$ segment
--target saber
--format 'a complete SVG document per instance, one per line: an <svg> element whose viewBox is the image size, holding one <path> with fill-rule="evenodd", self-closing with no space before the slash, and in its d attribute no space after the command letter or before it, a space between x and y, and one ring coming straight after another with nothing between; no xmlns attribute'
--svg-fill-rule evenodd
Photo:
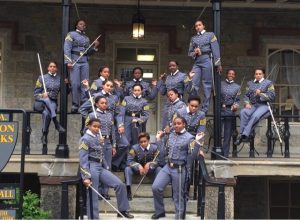
<svg viewBox="0 0 300 220"><path fill-rule="evenodd" d="M88 90L89 98L89 99L91 103L93 112L96 119L98 119L95 108L93 99L91 95L90 90ZM99 134L101 139L102 139L102 134L100 128L99 130Z"/></svg>
<svg viewBox="0 0 300 220"><path fill-rule="evenodd" d="M142 183L147 174L144 174L137 187L135 191L132 196L133 199L134 197L134 196L138 190ZM160 153L159 150L153 159L152 162L154 162L159 154Z"/></svg>
<svg viewBox="0 0 300 220"><path fill-rule="evenodd" d="M220 157L221 158L230 162L236 165L238 165L240 164L223 156L207 148L207 149L203 146L204 147L202 148L206 150L206 154L208 152L215 154L215 155Z"/></svg>
<svg viewBox="0 0 300 220"><path fill-rule="evenodd" d="M182 187L182 165L179 165L178 171L179 175L179 202L178 213L179 217L178 215L179 219L183 218L181 216L181 204L182 190L183 192Z"/></svg>
<svg viewBox="0 0 300 220"><path fill-rule="evenodd" d="M215 88L214 75L214 69L213 56L211 52L210 54L211 68L212 82L213 92L213 96L217 95L216 94Z"/></svg>
<svg viewBox="0 0 300 220"><path fill-rule="evenodd" d="M271 117L275 127L276 132L278 136L281 147L282 145L282 141L278 127L274 117L273 112L272 110L269 102L267 102L267 103Z"/></svg>
<svg viewBox="0 0 300 220"><path fill-rule="evenodd" d="M93 187L90 185L89 187L100 197L108 204L120 215L124 218L127 218L116 208L107 200Z"/></svg>
<svg viewBox="0 0 300 220"><path fill-rule="evenodd" d="M78 58L72 65L72 68L82 57L82 56L86 54L86 53L92 46L101 36L103 34L100 34L89 46Z"/></svg>
<svg viewBox="0 0 300 220"><path fill-rule="evenodd" d="M37 55L37 56L39 64L40 72L42 79L43 86L45 94L46 92L47 94L47 91L44 79L42 67L40 57L38 52Z"/></svg>
<svg viewBox="0 0 300 220"><path fill-rule="evenodd" d="M235 94L235 98L233 100L234 102L232 103L235 103L237 96L240 94L242 86L244 82L246 75L246 73L244 73L244 76L241 82L240 87L236 95Z"/></svg>

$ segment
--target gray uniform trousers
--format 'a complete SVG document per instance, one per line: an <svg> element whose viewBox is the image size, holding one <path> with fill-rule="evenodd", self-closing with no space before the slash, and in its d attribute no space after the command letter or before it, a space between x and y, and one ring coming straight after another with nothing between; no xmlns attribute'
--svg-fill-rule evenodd
<svg viewBox="0 0 300 220"><path fill-rule="evenodd" d="M109 171L103 168L101 163L90 161L90 167L92 186L96 189L98 189L99 183L99 181L108 186L114 188L114 189L116 193L118 210L122 212L123 211L127 211L129 208L129 203L127 197L126 189L125 185L119 178ZM93 218L95 219L99 219L99 206L98 195L94 192L92 192L92 196ZM90 200L89 193L87 190L87 207L91 207L90 206ZM88 208L88 218L91 219L91 210Z"/></svg>
<svg viewBox="0 0 300 220"><path fill-rule="evenodd" d="M227 157L229 156L230 143L233 131L234 126L233 124L235 120L233 117L225 117L223 118L222 118L223 136L224 134L223 141L223 146L222 144L224 156ZM231 108L227 107L221 109L221 116L235 116L235 114L236 113L232 112Z"/></svg>
<svg viewBox="0 0 300 220"><path fill-rule="evenodd" d="M265 117L269 114L269 110L267 105L263 104L255 104L253 105L252 105L251 109L243 108L240 113L240 133L248 137L250 135L254 128L261 118Z"/></svg>
<svg viewBox="0 0 300 220"><path fill-rule="evenodd" d="M153 195L154 199L155 214L158 215L165 212L165 210L163 200L163 192L166 186L170 183L172 184L172 196L175 206L176 213L175 215L175 219L182 219L185 215L187 197L186 196L186 181L188 173L186 167L183 166L182 170L181 179L181 189L179 189L179 176L180 176L178 168L171 168L167 163L160 171L156 177L154 182L152 186ZM179 195L181 192L181 196L180 207L180 211L179 208ZM179 215L179 210L181 214L181 216L179 216Z"/></svg>
<svg viewBox="0 0 300 220"><path fill-rule="evenodd" d="M41 99L37 101L35 101L34 106L34 110L35 110L42 113L42 120L43 122L42 131L46 133L47 131L48 133L50 123L52 118L56 117L57 102L48 98L44 98L46 99Z"/></svg>
<svg viewBox="0 0 300 220"><path fill-rule="evenodd" d="M140 175L139 171L137 171L130 167L126 167L124 171L125 176L126 186L131 186L132 184L132 177L135 173L135 175ZM161 169L161 167L157 167L153 169L151 168L150 168L147 174L148 175L152 176L154 180Z"/></svg>
<svg viewBox="0 0 300 220"><path fill-rule="evenodd" d="M112 166L119 168L121 164L125 162L126 161L129 145L130 145L127 139L125 134L120 135L116 130L116 137L117 147L117 151L116 153L112 159Z"/></svg>
<svg viewBox="0 0 300 220"><path fill-rule="evenodd" d="M85 79L89 80L89 66L88 62L79 62L74 65L74 66L70 71L71 90L72 96L72 106L77 108L81 105L80 104L87 100L85 93L86 92L81 82Z"/></svg>
<svg viewBox="0 0 300 220"><path fill-rule="evenodd" d="M212 65L211 60L208 54L204 54L202 55L197 57L194 64L192 68L195 73L195 74L192 79L193 80L194 88L192 92L191 91L191 95L195 96L199 96L200 81L202 82L203 100L201 108L202 111L206 113L208 111L209 105L212 89Z"/></svg>
<svg viewBox="0 0 300 220"><path fill-rule="evenodd" d="M107 164L109 167L109 169L111 169L112 157L112 145L110 140L109 139L105 139L103 150L105 161L106 159ZM102 184L100 184L99 191L102 194L108 195L109 187L109 186Z"/></svg>

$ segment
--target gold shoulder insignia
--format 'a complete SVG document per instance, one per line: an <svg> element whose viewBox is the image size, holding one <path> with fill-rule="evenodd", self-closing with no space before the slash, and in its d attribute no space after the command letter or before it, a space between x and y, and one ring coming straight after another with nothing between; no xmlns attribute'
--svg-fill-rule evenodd
<svg viewBox="0 0 300 220"><path fill-rule="evenodd" d="M206 125L206 118L202 118L204 119L201 119L199 124L202 125Z"/></svg>
<svg viewBox="0 0 300 220"><path fill-rule="evenodd" d="M195 140L192 140L191 144L190 142L190 149L193 150L195 146L195 142L196 144Z"/></svg>
<svg viewBox="0 0 300 220"><path fill-rule="evenodd" d="M89 120L90 122L90 117L88 116L85 121L85 125L87 128L88 125Z"/></svg>
<svg viewBox="0 0 300 220"><path fill-rule="evenodd" d="M36 86L37 88L41 88L42 86L41 82L38 80L37 79Z"/></svg>
<svg viewBox="0 0 300 220"><path fill-rule="evenodd" d="M268 87L268 91L274 91L274 85L272 85Z"/></svg>
<svg viewBox="0 0 300 220"><path fill-rule="evenodd" d="M83 142L82 142L79 147L79 149L81 149L88 150L88 146Z"/></svg>
<svg viewBox="0 0 300 220"><path fill-rule="evenodd" d="M144 110L149 110L150 109L149 105L145 105L144 108Z"/></svg>
<svg viewBox="0 0 300 220"><path fill-rule="evenodd" d="M215 35L214 34L211 40L211 42L213 42L217 41L217 39Z"/></svg>
<svg viewBox="0 0 300 220"><path fill-rule="evenodd" d="M72 43L73 40L70 34L67 34L66 39L65 37L65 41L71 41Z"/></svg>
<svg viewBox="0 0 300 220"><path fill-rule="evenodd" d="M95 82L93 82L91 86L91 89L96 90L97 90L97 87Z"/></svg>
<svg viewBox="0 0 300 220"><path fill-rule="evenodd" d="M121 104L122 106L126 106L126 104L127 104L125 100L123 100Z"/></svg>
<svg viewBox="0 0 300 220"><path fill-rule="evenodd" d="M134 155L136 155L134 150L132 148L129 152L130 155L134 157L136 156Z"/></svg>

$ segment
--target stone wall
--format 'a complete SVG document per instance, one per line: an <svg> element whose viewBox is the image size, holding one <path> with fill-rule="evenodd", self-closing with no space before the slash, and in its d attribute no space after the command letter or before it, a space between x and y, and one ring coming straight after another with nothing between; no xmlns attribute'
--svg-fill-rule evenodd
<svg viewBox="0 0 300 220"><path fill-rule="evenodd" d="M2 107L32 109L33 101L33 88L39 72L36 56L36 52L40 52L44 66L48 60L55 58L61 64L61 44L62 40L61 31L62 10L60 4L46 4L11 2L3 1L0 7L0 38L4 43L2 56L3 66L0 101ZM275 28L295 29L299 28L300 23L295 22L298 18L299 10L269 10L235 9L223 8L222 15L221 39L222 45L222 57L224 69L231 67L236 68L238 75L236 82L240 82L244 74L246 75L245 82L253 77L253 67L266 65L265 51L264 47L269 41L261 35L257 41L253 41L254 28L277 29ZM155 42L160 44L159 72L164 72L167 68L167 60L172 59L177 59L182 70L189 71L192 65L192 61L187 55L189 41L194 32L192 27L194 20L203 8L196 9L172 8L149 8L143 7L142 12L146 20L146 41ZM78 5L80 16L87 20L88 28L87 32L92 40L105 27L111 24L129 27L127 31L108 32L105 36L105 51L100 51L90 59L90 79L96 78L98 67L105 64L110 66L114 74L113 42L117 40L140 43L131 40L130 33L131 19L136 7L89 5L83 5ZM147 32L147 26L175 26L177 39L175 47L181 48L176 54L170 53L168 39L166 33L154 32ZM79 116L69 117L68 142L72 152L76 152L81 121ZM32 119L32 150L41 150L40 142L41 130L41 115L35 115ZM207 30L212 30L212 19L211 8L207 8L202 17L207 23ZM53 130L49 135L50 144L49 151L54 151L59 135ZM72 4L71 13L71 28L76 18L75 9ZM279 32L278 36L283 37L286 32ZM9 24L15 24L13 29ZM277 37L272 35L273 40Z"/></svg>

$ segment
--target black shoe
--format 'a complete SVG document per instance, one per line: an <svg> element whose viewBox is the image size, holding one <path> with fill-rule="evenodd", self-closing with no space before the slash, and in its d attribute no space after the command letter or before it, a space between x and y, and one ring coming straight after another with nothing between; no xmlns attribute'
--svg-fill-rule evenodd
<svg viewBox="0 0 300 220"><path fill-rule="evenodd" d="M234 143L236 145L240 145L242 141L243 137L242 135L239 135Z"/></svg>
<svg viewBox="0 0 300 220"><path fill-rule="evenodd" d="M45 144L46 146L47 144L47 135L45 134L43 134L42 138L41 136L41 141L44 147Z"/></svg>
<svg viewBox="0 0 300 220"><path fill-rule="evenodd" d="M106 200L110 200L111 199L109 195L107 194L103 194L103 196Z"/></svg>
<svg viewBox="0 0 300 220"><path fill-rule="evenodd" d="M45 146L43 143L42 153L43 155L47 155L47 151L48 151L47 147L47 143Z"/></svg>
<svg viewBox="0 0 300 220"><path fill-rule="evenodd" d="M157 215L155 214L154 213L151 217L151 219L157 219L161 218L166 217L165 212L162 213Z"/></svg>
<svg viewBox="0 0 300 220"><path fill-rule="evenodd" d="M78 113L78 108L76 107L72 107L71 109L71 113Z"/></svg>
<svg viewBox="0 0 300 220"><path fill-rule="evenodd" d="M55 126L56 130L60 133L65 133L66 129L65 131L65 127L64 129L60 124L56 124Z"/></svg>
<svg viewBox="0 0 300 220"><path fill-rule="evenodd" d="M126 186L127 190L127 197L130 202L132 199L131 186Z"/></svg>
<svg viewBox="0 0 300 220"><path fill-rule="evenodd" d="M119 212L123 215L122 217L118 212L117 216L118 218L122 218L124 215L125 218L134 218L133 214L132 216L128 211L121 211Z"/></svg>

